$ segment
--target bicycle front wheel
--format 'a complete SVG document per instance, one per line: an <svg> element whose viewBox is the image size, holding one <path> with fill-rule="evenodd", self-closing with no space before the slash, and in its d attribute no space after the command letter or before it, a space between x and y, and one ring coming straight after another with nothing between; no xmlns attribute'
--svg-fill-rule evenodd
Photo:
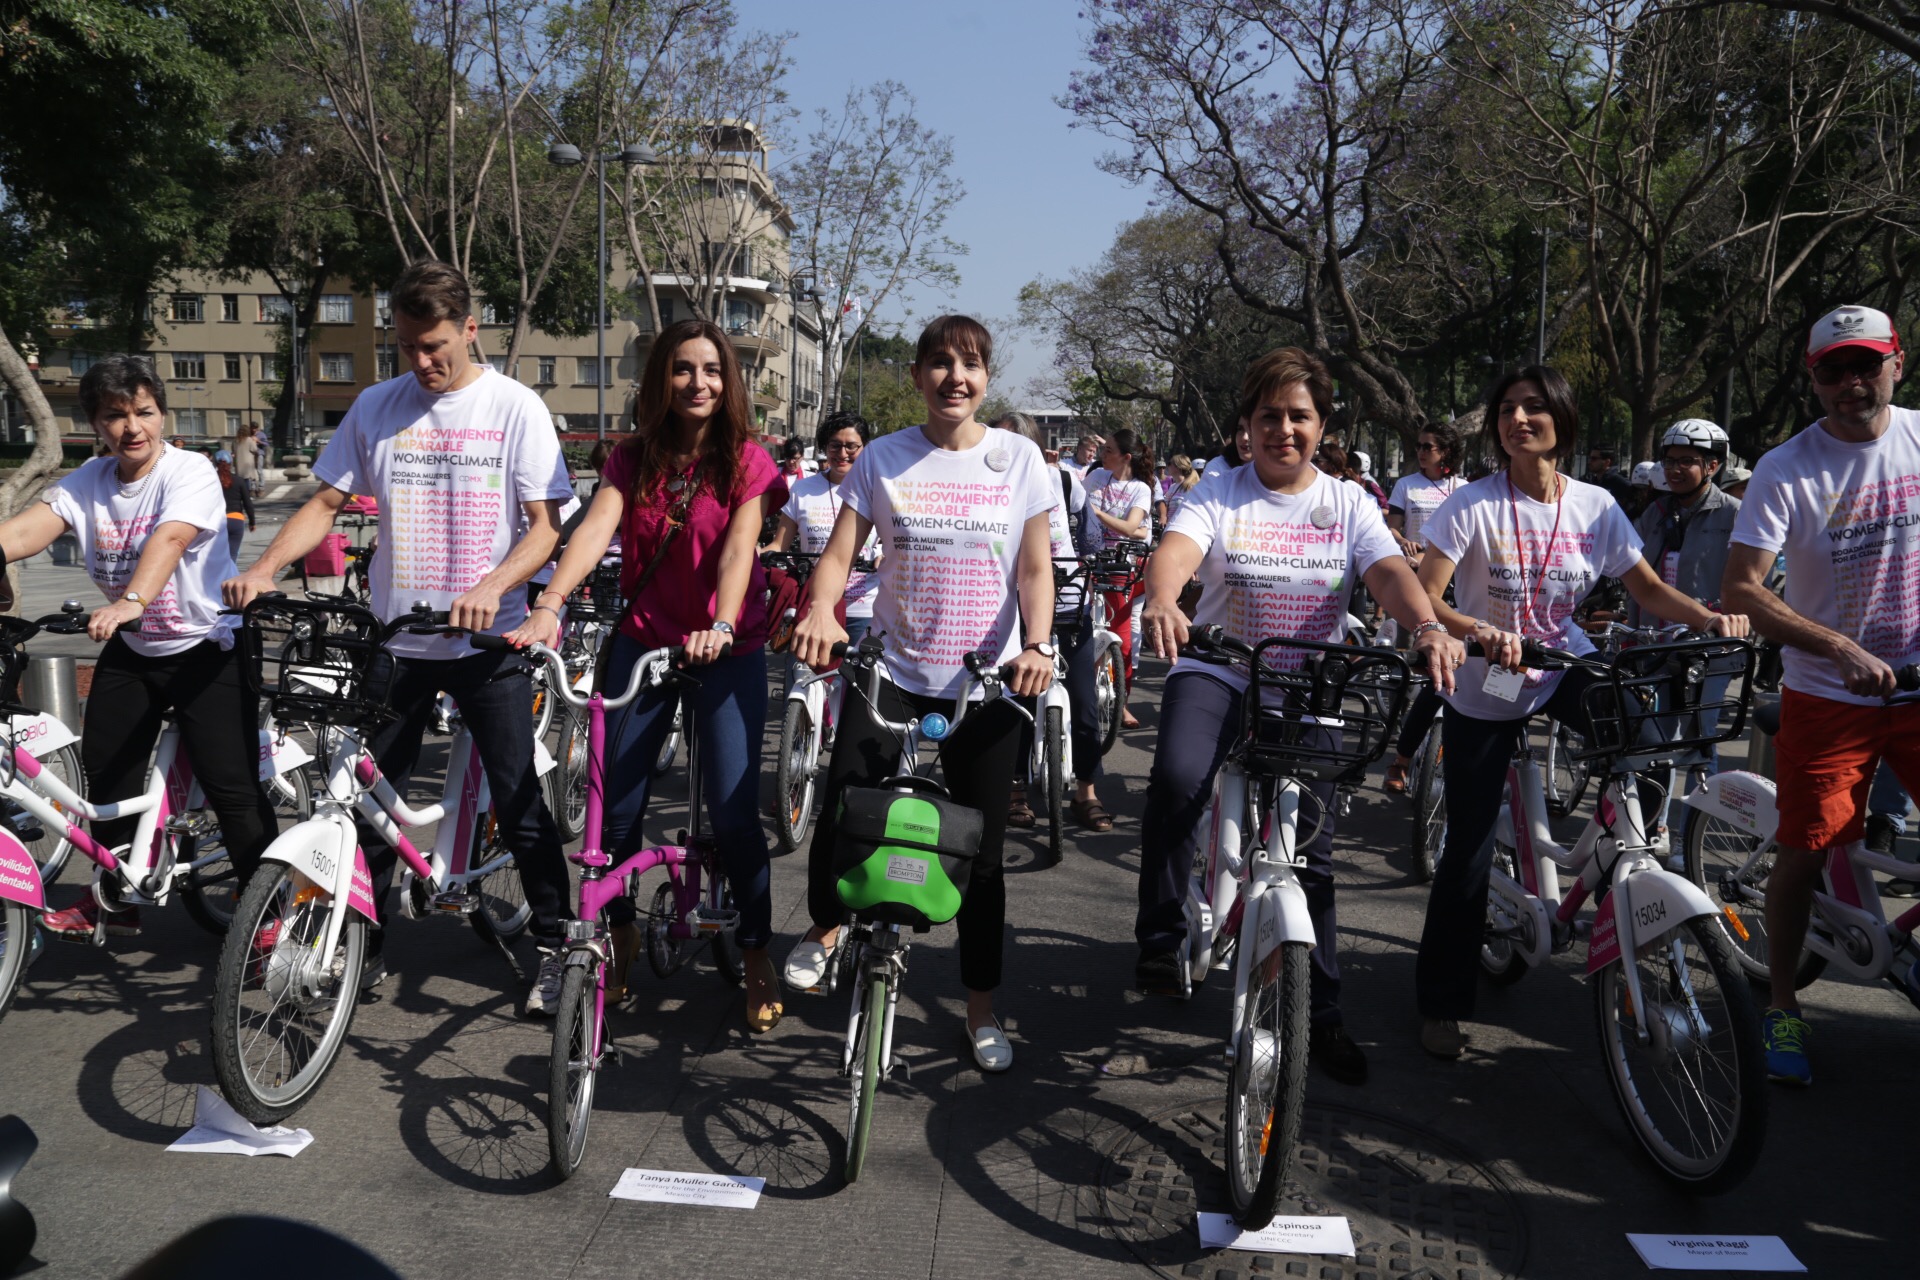
<svg viewBox="0 0 1920 1280"><path fill-rule="evenodd" d="M589 750L589 724L587 718L569 706L560 713L560 729L555 767L547 775L550 786L549 804L564 844L570 844L584 835L588 780Z"/></svg>
<svg viewBox="0 0 1920 1280"><path fill-rule="evenodd" d="M817 728L805 700L789 699L785 707L776 770L776 794L779 800L775 834L783 850L793 852L804 843L812 821L816 784L815 773L808 760L816 754Z"/></svg>
<svg viewBox="0 0 1920 1280"><path fill-rule="evenodd" d="M1103 757L1112 749L1117 739L1123 717L1123 699L1124 681L1121 649L1118 643L1111 643L1099 657L1095 680L1095 695L1100 737L1099 754Z"/></svg>
<svg viewBox="0 0 1920 1280"><path fill-rule="evenodd" d="M570 965L565 970L551 1044L548 1123L551 1165L561 1181L570 1177L578 1168L585 1153L597 1074L594 1045L597 1028L596 1000L599 987L597 966Z"/></svg>
<svg viewBox="0 0 1920 1280"><path fill-rule="evenodd" d="M1417 881L1424 884L1432 881L1443 847L1447 822L1442 765L1441 736L1437 722L1427 735L1416 759L1411 788L1414 801L1414 817L1411 840L1412 870Z"/></svg>
<svg viewBox="0 0 1920 1280"><path fill-rule="evenodd" d="M224 836L217 829L204 840L197 841L182 851L189 868L180 883L182 904L193 919L210 934L223 937L229 929L239 897L238 876L226 851ZM285 826L304 821L312 815L311 781L305 768L295 768L276 776L262 786L274 804L277 819Z"/></svg>
<svg viewBox="0 0 1920 1280"><path fill-rule="evenodd" d="M4 1017L23 982L25 972L32 955L35 924L34 913L21 904L8 900L0 900L0 1019Z"/></svg>
<svg viewBox="0 0 1920 1280"><path fill-rule="evenodd" d="M853 1057L858 1075L854 1081L850 1106L845 1180L854 1183L864 1168L870 1137L875 1101L883 1067L884 1029L887 999L887 977L878 971L870 977L863 995L865 1007L859 1021Z"/></svg>
<svg viewBox="0 0 1920 1280"><path fill-rule="evenodd" d="M1236 1222L1246 1230L1260 1230L1269 1224L1278 1205L1287 1166L1298 1143L1304 1102L1308 1039L1309 943L1285 942L1265 960L1252 965L1241 1024L1233 1029L1236 1056L1229 1079L1226 1135L1228 1172Z"/></svg>
<svg viewBox="0 0 1920 1280"><path fill-rule="evenodd" d="M1650 1034L1649 1043L1641 1044L1621 962L1606 967L1594 984L1596 1017L1609 1082L1636 1139L1665 1177L1695 1195L1724 1193L1742 1180L1757 1161L1765 1135L1767 1098L1761 1028L1751 993L1730 956L1723 933L1708 921L1695 918L1622 962L1636 965Z"/></svg>
<svg viewBox="0 0 1920 1280"><path fill-rule="evenodd" d="M1053 865L1060 863L1063 854L1065 796L1070 782L1064 775L1065 737L1064 710L1057 706L1047 708L1044 716L1046 812L1049 825L1048 840L1048 864Z"/></svg>
<svg viewBox="0 0 1920 1280"><path fill-rule="evenodd" d="M1590 778L1587 762L1575 759L1574 752L1585 747L1580 737L1558 722L1549 722L1546 738L1544 778L1547 809L1554 819L1566 818L1576 810L1584 797Z"/></svg>
<svg viewBox="0 0 1920 1280"><path fill-rule="evenodd" d="M211 1032L215 1077L234 1110L255 1124L274 1124L296 1112L316 1091L337 1059L355 1011L366 946L365 923L357 914L348 914L331 955L320 955L329 915L349 909L281 863L266 863L258 870L242 896L221 951L215 987Z"/></svg>

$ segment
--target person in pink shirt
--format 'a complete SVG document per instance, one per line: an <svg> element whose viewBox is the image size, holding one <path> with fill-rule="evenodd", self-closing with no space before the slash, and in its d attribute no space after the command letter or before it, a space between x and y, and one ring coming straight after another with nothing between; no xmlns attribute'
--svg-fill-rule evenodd
<svg viewBox="0 0 1920 1280"><path fill-rule="evenodd" d="M767 843L757 815L761 744L767 709L767 582L755 548L764 520L787 498L788 484L759 443L739 362L726 334L710 323L691 319L666 328L652 347L632 413L634 433L611 451L598 492L524 625L507 636L513 643L556 643L561 605L600 562L617 532L622 550L622 594L630 603L605 661L602 688L624 691L636 660L654 648L684 645L700 685L683 696L701 741L702 788L740 918L736 938L746 962L747 1023L755 1033L769 1030L783 1014L777 979L766 951L772 928ZM674 697L656 691L609 715L606 784L609 849L618 861L640 848L653 767L672 722ZM607 910L616 943L616 984L621 985L640 940L631 900L617 897Z"/></svg>

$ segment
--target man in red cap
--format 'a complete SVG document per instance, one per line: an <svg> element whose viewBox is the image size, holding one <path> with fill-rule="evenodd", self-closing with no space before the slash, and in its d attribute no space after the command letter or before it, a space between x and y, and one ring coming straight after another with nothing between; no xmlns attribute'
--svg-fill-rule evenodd
<svg viewBox="0 0 1920 1280"><path fill-rule="evenodd" d="M1920 786L1920 704L1886 705L1896 688L1895 669L1920 659L1920 412L1891 405L1903 371L1903 351L1889 316L1872 308L1849 306L1834 310L1811 327L1807 359L1824 417L1758 461L1734 527L1721 593L1725 609L1750 614L1756 630L1784 646L1785 675L1777 749L1778 854L1767 884L1765 922L1770 950L1771 1002L1764 1021L1769 1078L1785 1083L1810 1084L1806 1023L1799 1017L1794 978L1827 848L1863 838L1866 793L1882 757L1910 790ZM1784 601L1765 589L1766 575L1782 552L1786 567ZM1920 994L1920 973L1905 976L1911 991Z"/></svg>

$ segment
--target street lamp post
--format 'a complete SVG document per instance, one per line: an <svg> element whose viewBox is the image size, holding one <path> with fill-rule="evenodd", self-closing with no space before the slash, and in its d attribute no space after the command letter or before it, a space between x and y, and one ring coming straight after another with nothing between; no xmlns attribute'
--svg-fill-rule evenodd
<svg viewBox="0 0 1920 1280"><path fill-rule="evenodd" d="M596 246L597 251L596 368L596 437L603 442L606 437L606 416L604 410L606 370L605 359L605 289L606 271L605 192L605 164L616 161L628 167L657 163L657 155L650 147L640 144L616 152L590 157L596 168L597 208L598 212ZM550 163L563 167L581 164L587 159L575 145L554 142L546 155Z"/></svg>
<svg viewBox="0 0 1920 1280"><path fill-rule="evenodd" d="M1545 361L1546 337L1547 276L1550 230L1543 228L1541 241L1538 292L1538 315L1535 357L1535 365L1543 365Z"/></svg>

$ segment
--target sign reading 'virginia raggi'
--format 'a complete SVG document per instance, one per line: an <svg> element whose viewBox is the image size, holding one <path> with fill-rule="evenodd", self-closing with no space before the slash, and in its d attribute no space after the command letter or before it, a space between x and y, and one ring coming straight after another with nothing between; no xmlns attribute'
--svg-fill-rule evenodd
<svg viewBox="0 0 1920 1280"><path fill-rule="evenodd" d="M1786 1272L1803 1273L1808 1269L1797 1260L1779 1236L1681 1235L1629 1234L1627 1238L1649 1269L1704 1271Z"/></svg>

